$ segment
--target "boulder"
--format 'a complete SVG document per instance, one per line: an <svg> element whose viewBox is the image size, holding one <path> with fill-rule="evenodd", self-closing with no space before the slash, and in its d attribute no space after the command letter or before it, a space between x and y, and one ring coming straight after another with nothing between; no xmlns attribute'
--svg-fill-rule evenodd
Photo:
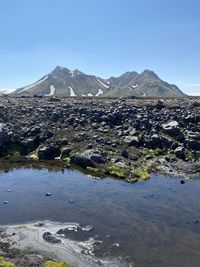
<svg viewBox="0 0 200 267"><path fill-rule="evenodd" d="M105 160L101 152L102 151L96 150L91 149L79 154L76 154L71 157L71 162L75 164L84 168L89 167L94 167L96 163L97 164L101 164L105 163Z"/></svg>
<svg viewBox="0 0 200 267"><path fill-rule="evenodd" d="M126 136L124 139L124 141L127 145L132 146L138 147L140 143L139 138L136 136Z"/></svg>
<svg viewBox="0 0 200 267"><path fill-rule="evenodd" d="M189 149L197 151L200 151L200 141L191 139L186 139L185 142L186 145Z"/></svg>
<svg viewBox="0 0 200 267"><path fill-rule="evenodd" d="M72 149L68 147L65 147L61 148L61 159L65 158L70 156L71 150Z"/></svg>
<svg viewBox="0 0 200 267"><path fill-rule="evenodd" d="M42 145L38 147L37 152L38 158L41 160L51 160L56 159L54 158L60 156L60 150L59 148L54 146L55 145Z"/></svg>
<svg viewBox="0 0 200 267"><path fill-rule="evenodd" d="M34 150L38 144L38 142L36 138L28 137L30 138L27 138L22 141L21 142L22 150L22 154L26 154Z"/></svg>
<svg viewBox="0 0 200 267"><path fill-rule="evenodd" d="M179 125L177 121L172 121L162 124L162 128L163 132L164 132L169 135L173 137L175 137L179 135L180 135L181 132L180 131Z"/></svg>
<svg viewBox="0 0 200 267"><path fill-rule="evenodd" d="M183 146L179 146L174 150L174 154L175 154L177 158L181 159L185 159L185 150Z"/></svg>

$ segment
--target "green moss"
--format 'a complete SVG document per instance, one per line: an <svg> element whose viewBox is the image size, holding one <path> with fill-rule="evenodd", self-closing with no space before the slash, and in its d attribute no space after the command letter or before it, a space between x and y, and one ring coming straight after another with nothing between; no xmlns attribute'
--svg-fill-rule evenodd
<svg viewBox="0 0 200 267"><path fill-rule="evenodd" d="M7 261L3 258L5 257L0 257L0 267L13 267L16 265L14 263L10 261Z"/></svg>
<svg viewBox="0 0 200 267"><path fill-rule="evenodd" d="M21 152L21 149L19 145L13 144L9 146L8 150L8 154L14 156L20 156Z"/></svg>
<svg viewBox="0 0 200 267"><path fill-rule="evenodd" d="M67 163L70 163L71 161L72 160L68 157L62 157L61 160Z"/></svg>
<svg viewBox="0 0 200 267"><path fill-rule="evenodd" d="M147 168L139 169L141 168L134 168L133 170L133 174L135 174L135 178L137 178L141 181L144 181L149 179L150 177L150 175Z"/></svg>
<svg viewBox="0 0 200 267"><path fill-rule="evenodd" d="M69 265L64 262L57 263L52 261L47 261L44 266L45 267L71 267Z"/></svg>
<svg viewBox="0 0 200 267"><path fill-rule="evenodd" d="M147 170L146 169L144 170L139 170L139 172L140 180L144 181L149 179L150 177L150 176Z"/></svg>
<svg viewBox="0 0 200 267"><path fill-rule="evenodd" d="M116 177L121 178L126 178L128 174L129 170L127 168L123 168L113 164L114 165L110 165L107 169L107 173Z"/></svg>
<svg viewBox="0 0 200 267"><path fill-rule="evenodd" d="M39 150L35 150L33 153L32 159L33 158L35 160L39 160L38 151Z"/></svg>
<svg viewBox="0 0 200 267"><path fill-rule="evenodd" d="M85 169L88 171L94 173L99 173L99 169L97 168L89 167L89 166Z"/></svg>

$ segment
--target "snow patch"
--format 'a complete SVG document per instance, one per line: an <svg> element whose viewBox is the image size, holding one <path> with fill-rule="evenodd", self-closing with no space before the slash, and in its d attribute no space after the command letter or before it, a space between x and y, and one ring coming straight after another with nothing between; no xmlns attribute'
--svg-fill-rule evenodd
<svg viewBox="0 0 200 267"><path fill-rule="evenodd" d="M106 83L110 85L110 82L106 80L105 81Z"/></svg>
<svg viewBox="0 0 200 267"><path fill-rule="evenodd" d="M73 77L74 77L74 71L70 70L70 76Z"/></svg>
<svg viewBox="0 0 200 267"><path fill-rule="evenodd" d="M103 90L99 89L97 94L95 95L98 96L99 96L103 94Z"/></svg>
<svg viewBox="0 0 200 267"><path fill-rule="evenodd" d="M103 83L100 79L96 78L99 83L103 86L108 89L109 87L110 89L110 86Z"/></svg>
<svg viewBox="0 0 200 267"><path fill-rule="evenodd" d="M55 90L56 90L53 84L52 86L51 84L50 89L50 94L46 94L45 96L53 96L55 94Z"/></svg>
<svg viewBox="0 0 200 267"><path fill-rule="evenodd" d="M94 96L90 93L88 94L86 95L88 96Z"/></svg>
<svg viewBox="0 0 200 267"><path fill-rule="evenodd" d="M37 82L26 87L22 90L21 90L18 92L16 93L20 93L28 90L34 87L35 86L40 84L45 81L48 77L48 76L47 74L44 78Z"/></svg>
<svg viewBox="0 0 200 267"><path fill-rule="evenodd" d="M73 88L69 86L68 87L70 90L70 96L76 96L76 94L74 92Z"/></svg>

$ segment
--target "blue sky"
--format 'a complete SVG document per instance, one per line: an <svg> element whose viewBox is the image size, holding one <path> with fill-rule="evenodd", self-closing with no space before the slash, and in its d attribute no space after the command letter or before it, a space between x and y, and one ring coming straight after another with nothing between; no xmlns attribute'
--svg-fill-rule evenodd
<svg viewBox="0 0 200 267"><path fill-rule="evenodd" d="M188 94L200 94L200 0L86 0L0 0L0 88L14 88L23 86L34 82L58 65L65 66L71 69L77 68L87 73L98 75L103 77L116 76L128 70L134 70L141 72L145 69L152 69L163 79L171 83L175 83Z"/></svg>

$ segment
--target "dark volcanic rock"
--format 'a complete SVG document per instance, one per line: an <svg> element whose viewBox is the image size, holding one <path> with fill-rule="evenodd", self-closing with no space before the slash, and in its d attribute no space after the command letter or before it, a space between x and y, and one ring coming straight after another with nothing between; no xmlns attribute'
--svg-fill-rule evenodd
<svg viewBox="0 0 200 267"><path fill-rule="evenodd" d="M71 158L71 162L77 165L85 168L88 167L94 167L96 163L101 164L105 163L105 160L101 152L96 150L92 150L86 150L85 152L78 154L73 155Z"/></svg>
<svg viewBox="0 0 200 267"><path fill-rule="evenodd" d="M61 240L59 239L55 236L49 232L45 232L43 235L43 238L46 242L54 244L61 243Z"/></svg>
<svg viewBox="0 0 200 267"><path fill-rule="evenodd" d="M179 135L180 135L181 132L180 131L179 125L177 121L170 121L170 122L162 124L162 128L165 133L173 137L175 137Z"/></svg>
<svg viewBox="0 0 200 267"><path fill-rule="evenodd" d="M60 156L60 150L59 148L52 145L46 145L48 146L41 145L37 150L37 154L39 159L42 160L51 160L55 158L56 157Z"/></svg>
<svg viewBox="0 0 200 267"><path fill-rule="evenodd" d="M13 134L13 125L9 123L0 123L0 144L6 143L10 141Z"/></svg>
<svg viewBox="0 0 200 267"><path fill-rule="evenodd" d="M165 99L159 102L157 99L123 99L75 97L73 98L55 98L49 97L37 98L20 98L9 97L0 99L0 156L14 155L32 153L36 150L38 152L32 157L44 160L51 160L57 157L66 158L70 157L71 162L85 168L89 166L101 171L106 171L107 167L115 162L125 161L127 168L131 169L141 167L141 164L146 164L145 168L152 169L148 166L156 165L158 167L167 164L173 164L177 163L174 169L181 167L184 172L190 172L187 164L197 163L192 171L199 170L198 164L200 159L200 98ZM177 165L183 161L185 165Z"/></svg>

